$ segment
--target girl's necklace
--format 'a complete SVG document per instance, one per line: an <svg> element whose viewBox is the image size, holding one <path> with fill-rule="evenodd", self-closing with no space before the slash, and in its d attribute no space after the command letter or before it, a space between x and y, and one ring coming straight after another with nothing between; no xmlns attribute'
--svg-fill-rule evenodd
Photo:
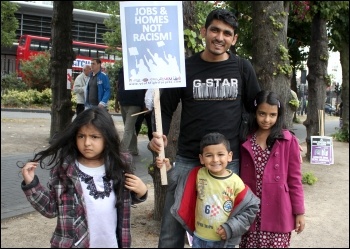
<svg viewBox="0 0 350 249"><path fill-rule="evenodd" d="M76 166L78 175L83 182L87 184L87 189L90 190L89 195L93 196L95 200L99 198L104 199L104 197L109 197L110 194L112 190L111 183L111 181L105 176L102 177L103 181L104 189L104 191L98 191L94 182L93 177L83 172L79 169L79 166Z"/></svg>

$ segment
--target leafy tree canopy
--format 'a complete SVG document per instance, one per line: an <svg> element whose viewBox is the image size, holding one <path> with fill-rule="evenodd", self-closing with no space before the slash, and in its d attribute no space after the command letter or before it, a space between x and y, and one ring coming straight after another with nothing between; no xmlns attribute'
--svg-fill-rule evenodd
<svg viewBox="0 0 350 249"><path fill-rule="evenodd" d="M1 46L9 47L12 46L13 42L14 42L16 37L16 33L15 32L18 27L18 22L14 15L18 8L18 4L12 3L8 1L2 1L1 4Z"/></svg>

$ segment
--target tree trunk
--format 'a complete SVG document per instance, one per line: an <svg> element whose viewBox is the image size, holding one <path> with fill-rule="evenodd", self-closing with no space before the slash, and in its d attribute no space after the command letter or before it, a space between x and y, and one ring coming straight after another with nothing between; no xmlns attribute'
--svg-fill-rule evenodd
<svg viewBox="0 0 350 249"><path fill-rule="evenodd" d="M148 172L151 176L153 180L154 188L156 198L154 200L154 212L153 216L155 220L161 220L166 195L167 185L161 185L161 179L160 170L156 167L155 162L155 156L154 154L153 161L148 168ZM173 115L169 133L167 137L168 141L168 145L165 149L165 156L170 159L171 162L174 162L177 150L178 139L181 114L181 102L177 108Z"/></svg>
<svg viewBox="0 0 350 249"><path fill-rule="evenodd" d="M318 110L324 110L326 94L327 80L326 82L328 59L328 41L326 25L326 20L320 17L320 12L313 17L311 29L311 43L307 65L309 69L309 74L307 75L308 85L308 108L307 119L302 123L306 126L307 136L306 140L307 144L307 149L306 156L308 160L310 160L311 144L311 136L316 136L320 135L319 130L319 121Z"/></svg>
<svg viewBox="0 0 350 249"><path fill-rule="evenodd" d="M290 107L289 102L292 98L290 85L292 74L287 49L287 33L288 15L283 15L282 13L289 13L289 5L285 5L286 2L282 1L252 1L253 29L253 33L252 40L255 45L252 52L253 58L252 63L256 72L257 77L263 89L273 91L279 95L285 107L285 120L288 128L292 128L292 121L295 110Z"/></svg>
<svg viewBox="0 0 350 249"><path fill-rule="evenodd" d="M71 94L71 90L67 88L67 69L71 69L75 56L72 47L72 34L71 34L73 15L73 1L53 1L52 32L51 38L52 46L51 50L50 69L51 83L52 95L51 118L50 140L54 139L54 136L64 130L64 129L72 120L74 113L72 110Z"/></svg>
<svg viewBox="0 0 350 249"><path fill-rule="evenodd" d="M343 124L341 130L346 133L349 134L349 45L346 41L341 43L340 55L340 59L342 70L342 76L341 95L341 99L343 104L342 111L342 116L341 116Z"/></svg>
<svg viewBox="0 0 350 249"><path fill-rule="evenodd" d="M161 176L160 171L157 167L155 163L155 156L154 154L153 162L148 167L148 172L151 176L153 180L154 190L154 197L155 195L154 202L154 206L153 219L159 221L160 221L162 217L164 204L166 195L167 185L162 185L161 182Z"/></svg>

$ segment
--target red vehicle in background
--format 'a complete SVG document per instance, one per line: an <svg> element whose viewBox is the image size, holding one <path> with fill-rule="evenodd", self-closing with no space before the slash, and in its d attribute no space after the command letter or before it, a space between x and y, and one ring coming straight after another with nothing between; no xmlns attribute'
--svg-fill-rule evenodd
<svg viewBox="0 0 350 249"><path fill-rule="evenodd" d="M92 58L100 58L102 62L107 63L114 63L116 58L115 55L110 55L106 54L105 50L107 49L107 46L98 44L88 43L76 41L73 41L73 51L75 52L76 58L72 66L73 76L75 79L77 75L82 72L82 69L85 64L90 64ZM16 71L19 77L23 76L21 72L21 62L29 59L33 55L49 50L51 46L50 43L50 38L30 35L22 35L19 40L16 57Z"/></svg>

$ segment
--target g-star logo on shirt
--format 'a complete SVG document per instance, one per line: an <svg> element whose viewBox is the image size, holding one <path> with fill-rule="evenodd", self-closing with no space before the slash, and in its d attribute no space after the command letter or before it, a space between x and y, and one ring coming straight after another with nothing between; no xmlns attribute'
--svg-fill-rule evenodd
<svg viewBox="0 0 350 249"><path fill-rule="evenodd" d="M224 86L236 86L236 88L238 84L238 80L236 79L229 79L213 78L209 78L208 80L207 78L205 82L203 82L199 79L195 79L193 82L193 86L196 87L200 87L204 85L208 87L212 87L216 86L216 87L221 85Z"/></svg>
<svg viewBox="0 0 350 249"><path fill-rule="evenodd" d="M238 92L238 79L231 79L211 78L207 78L204 83L199 79L193 80L193 98L196 100L233 100L237 98Z"/></svg>

